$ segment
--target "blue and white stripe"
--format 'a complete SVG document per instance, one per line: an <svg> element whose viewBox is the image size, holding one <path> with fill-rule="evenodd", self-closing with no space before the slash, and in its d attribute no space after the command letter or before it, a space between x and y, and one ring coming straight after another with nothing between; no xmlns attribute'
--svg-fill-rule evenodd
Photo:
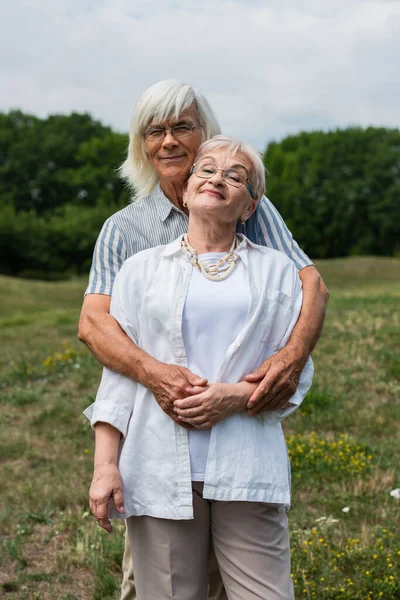
<svg viewBox="0 0 400 600"><path fill-rule="evenodd" d="M97 239L87 288L85 294L93 293L111 295L114 279L126 259L140 251L160 245L168 244L187 231L188 217L168 200L158 184L149 196L130 204L107 219ZM299 247L273 204L264 195L253 216L242 226L238 226L238 232L244 233L251 241L257 244L270 247L286 253L299 270L313 263Z"/></svg>

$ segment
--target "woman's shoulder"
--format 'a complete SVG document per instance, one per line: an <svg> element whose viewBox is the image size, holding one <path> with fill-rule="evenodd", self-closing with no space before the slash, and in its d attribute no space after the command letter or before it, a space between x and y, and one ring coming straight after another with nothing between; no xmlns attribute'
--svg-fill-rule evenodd
<svg viewBox="0 0 400 600"><path fill-rule="evenodd" d="M287 265L292 265L294 268L294 263L288 256L286 253L271 247L257 244L246 238L247 243L247 247L250 260L273 261L282 266Z"/></svg>

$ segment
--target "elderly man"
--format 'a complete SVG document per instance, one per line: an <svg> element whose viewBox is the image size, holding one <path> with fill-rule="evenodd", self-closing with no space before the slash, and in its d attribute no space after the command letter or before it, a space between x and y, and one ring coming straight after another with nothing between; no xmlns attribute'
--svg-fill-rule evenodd
<svg viewBox="0 0 400 600"><path fill-rule="evenodd" d="M130 140L127 158L120 171L134 189L134 202L108 219L104 225L96 244L90 278L82 310L79 328L79 338L86 343L101 364L138 382L149 389L163 411L177 423L182 424L174 410L174 401L196 392L206 381L182 366L162 363L147 354L129 339L109 313L112 287L115 276L128 257L142 250L171 242L187 230L188 214L183 202L183 188L201 142L219 133L217 121L206 99L190 85L175 81L164 81L156 84L146 91L135 107L130 129ZM301 250L286 227L279 214L267 198L263 197L255 212L246 222L246 230L239 222L237 230L246 234L251 241L285 252L297 267L303 286L303 305L298 321L286 346L267 360L255 371L247 375L246 380L260 383L249 400L248 407L251 414L284 406L297 388L300 373L321 332L328 294L320 276L310 260ZM136 598L131 575L131 560L126 549L124 563L123 600ZM211 582L210 596L221 599L226 597L219 580L214 577Z"/></svg>

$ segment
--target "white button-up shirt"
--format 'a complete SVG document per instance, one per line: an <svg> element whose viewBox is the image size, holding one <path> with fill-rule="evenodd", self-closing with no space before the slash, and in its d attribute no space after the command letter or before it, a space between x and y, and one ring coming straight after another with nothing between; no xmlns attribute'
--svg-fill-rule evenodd
<svg viewBox="0 0 400 600"><path fill-rule="evenodd" d="M126 518L133 515L147 515L160 518L177 519L193 519L190 459L187 432L164 413L149 390L124 376L105 368L94 405L85 411L93 427L98 422L107 422L119 430L123 436L120 443L119 466L123 483L125 514L121 515L111 506L110 513L111 518ZM206 469L203 496L208 499L290 504L290 466L281 421L298 407L311 385L313 373L313 365L310 357L301 375L297 391L284 409L250 417L243 413L230 416L212 428ZM116 278L111 301L111 312L128 336L149 355L163 362L186 366L186 357L182 333L182 314L193 268L179 238L167 246L160 246L138 253L126 260ZM237 251L247 270L251 294L251 306L243 329L228 349L216 381L232 383L240 381L287 342L301 310L302 298L301 284L296 267L286 255L278 251L255 245L244 237Z"/></svg>

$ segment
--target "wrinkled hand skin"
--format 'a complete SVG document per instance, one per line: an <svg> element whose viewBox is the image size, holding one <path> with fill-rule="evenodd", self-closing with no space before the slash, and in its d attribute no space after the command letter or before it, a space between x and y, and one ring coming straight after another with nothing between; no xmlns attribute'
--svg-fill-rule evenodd
<svg viewBox="0 0 400 600"><path fill-rule="evenodd" d="M204 391L198 392L190 397L175 402L175 411L180 420L191 425L197 429L211 429L211 427L227 417L238 412L243 412L246 404L246 400L234 384L217 383L211 385Z"/></svg>
<svg viewBox="0 0 400 600"><path fill-rule="evenodd" d="M114 504L117 509L120 513L124 513L124 503L122 483L119 471L117 465L113 464L111 465L97 466L95 468L89 494L89 504L91 512L97 520L100 526L109 532L112 532L112 526L108 517L110 499L113 498Z"/></svg>
<svg viewBox="0 0 400 600"><path fill-rule="evenodd" d="M245 377L245 380L251 382L260 382L257 388L250 398L247 404L247 415L252 416L260 412L276 410L285 406L296 391L299 381L301 372L307 360L308 355L303 352L293 351L285 347L269 358L254 372Z"/></svg>
<svg viewBox="0 0 400 600"><path fill-rule="evenodd" d="M167 364L158 362L157 367L150 372L147 376L146 387L151 391L160 407L173 421L179 425L188 429L193 429L191 425L179 419L178 415L174 411L174 402L178 399L186 398L199 390L207 389L207 380L200 377L192 373L189 369L173 364Z"/></svg>

